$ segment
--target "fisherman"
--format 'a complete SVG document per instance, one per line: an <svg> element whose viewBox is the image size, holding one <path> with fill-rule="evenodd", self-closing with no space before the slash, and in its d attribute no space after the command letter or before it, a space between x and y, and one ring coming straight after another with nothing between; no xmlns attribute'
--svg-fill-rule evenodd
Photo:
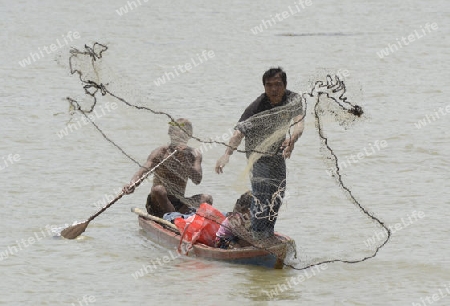
<svg viewBox="0 0 450 306"><path fill-rule="evenodd" d="M157 217L162 218L165 213L175 212L179 212L183 214L188 214L195 211L201 203L208 203L212 205L213 201L212 196L205 194L198 194L191 197L186 197L185 194L188 178L197 186L202 180L202 154L197 150L187 145L188 140L192 137L193 129L191 122L183 117L174 121L170 121L168 133L170 137L170 144L155 149L149 156L146 163L140 168L132 178L129 184L123 187L123 191L126 195L133 192L136 186L134 183L147 172L155 167L176 150L176 153L166 160L155 169L153 175L153 185L147 198L146 207L148 213Z"/></svg>
<svg viewBox="0 0 450 306"><path fill-rule="evenodd" d="M251 207L251 227L254 240L274 237L274 227L283 198L286 185L286 166L285 159L290 158L296 142L302 134L304 126L303 119L302 96L286 89L287 83L286 73L279 67L270 69L263 74L262 81L265 92L247 107L235 127L235 131L223 156L218 159L215 169L216 173L221 174L225 165L229 162L229 158L237 148L245 136L245 153L251 167L252 202ZM294 126L291 134L291 125Z"/></svg>

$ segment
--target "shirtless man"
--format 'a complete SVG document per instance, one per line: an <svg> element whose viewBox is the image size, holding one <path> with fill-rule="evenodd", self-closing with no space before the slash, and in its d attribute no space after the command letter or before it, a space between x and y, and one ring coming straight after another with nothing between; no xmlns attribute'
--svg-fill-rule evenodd
<svg viewBox="0 0 450 306"><path fill-rule="evenodd" d="M169 145L162 146L154 150L149 156L146 163L140 168L132 178L129 184L123 188L124 194L130 194L136 189L132 185L143 175L158 164L176 150L178 151L158 167L154 171L153 185L147 199L146 208L149 214L162 218L165 213L172 212L188 213L199 206L202 202L212 204L212 196L205 194L198 194L191 197L184 197L188 179L198 186L202 179L202 156L200 152L194 150L194 148L187 146L187 142L191 138L193 130L191 122L183 118L179 118L175 122L171 121L168 133L171 141Z"/></svg>

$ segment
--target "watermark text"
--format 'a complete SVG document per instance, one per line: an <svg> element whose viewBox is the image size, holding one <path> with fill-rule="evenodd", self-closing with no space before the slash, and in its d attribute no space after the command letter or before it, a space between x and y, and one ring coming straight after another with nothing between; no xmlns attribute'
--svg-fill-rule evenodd
<svg viewBox="0 0 450 306"><path fill-rule="evenodd" d="M298 2L294 2L294 8L289 5L286 10L275 14L275 16L271 15L268 20L263 19L259 25L251 29L251 32L255 35L261 33L271 27L277 24L277 22L281 22L291 16L295 15L299 13L307 7L312 5L312 0L299 0Z"/></svg>
<svg viewBox="0 0 450 306"><path fill-rule="evenodd" d="M308 269L303 270L303 273L302 273L296 277L292 277L288 278L285 282L281 284L277 284L271 291L264 290L261 291L271 299L279 295L284 292L289 290L307 280L317 275L321 272L327 269L328 267L326 263L318 265L314 266Z"/></svg>
<svg viewBox="0 0 450 306"><path fill-rule="evenodd" d="M67 123L66 127L57 132L57 136L61 139L66 136L67 136L71 133L80 129L84 126L89 124L91 120L93 123L95 120L100 118L106 115L106 111L110 112L117 109L118 105L114 102L106 102L104 107L100 105L99 110L95 108L92 113L86 114L89 117L87 118L83 115L75 120L75 123Z"/></svg>
<svg viewBox="0 0 450 306"><path fill-rule="evenodd" d="M187 72L203 63L207 62L209 58L210 59L215 57L215 54L213 50L203 50L201 54L202 55L196 54L196 57L192 57L189 62L182 65L173 66L173 72L171 71L166 72L161 76L154 80L154 84L157 86L161 86L167 82L174 79L181 74Z"/></svg>
<svg viewBox="0 0 450 306"><path fill-rule="evenodd" d="M148 0L136 0L134 1L127 1L127 4L115 10L116 12L120 17L138 8L138 7L143 5L143 3L146 3L150 1Z"/></svg>
<svg viewBox="0 0 450 306"><path fill-rule="evenodd" d="M16 254L43 239L46 237L53 236L56 232L59 227L54 225L47 225L38 232L34 232L32 236L31 236L26 239L24 238L20 240L16 240L16 243L7 247L5 250L0 252L0 261L3 261L11 256Z"/></svg>
<svg viewBox="0 0 450 306"><path fill-rule="evenodd" d="M444 288L439 288L436 292L429 296L423 297L420 298L420 303L416 302L412 302L411 306L426 306L431 305L438 301L447 297L450 295L450 288L449 284L447 284L442 287Z"/></svg>
<svg viewBox="0 0 450 306"><path fill-rule="evenodd" d="M400 222L397 223L393 225L389 225L387 226L391 232L391 234L392 234L408 227L419 220L425 217L425 216L424 212L420 211L416 211L414 210L411 214L410 216L408 213L407 218L401 218ZM376 243L386 239L387 237L387 231L383 230L376 233L365 241L364 240L364 244L369 248L375 245Z"/></svg>
<svg viewBox="0 0 450 306"><path fill-rule="evenodd" d="M83 298L77 301L77 304L71 303L71 306L87 306L91 304L96 302L96 298L93 296L88 295L84 295Z"/></svg>
<svg viewBox="0 0 450 306"><path fill-rule="evenodd" d="M369 143L368 147L364 147L361 151L356 154L354 154L345 157L346 161L339 162L338 165L340 170L341 170L349 166L353 163L354 164L365 158L365 157L373 155L377 153L382 149L387 147L388 145L387 141L385 140L378 141L377 139L374 143L375 144ZM332 176L336 174L336 169L332 167L327 170L324 171L326 171L328 175Z"/></svg>
<svg viewBox="0 0 450 306"><path fill-rule="evenodd" d="M420 39L433 31L438 30L438 25L435 23L427 23L423 26L420 26L420 29L417 29L405 37L397 38L394 44L389 43L386 48L384 48L376 52L379 58L381 59L388 56L393 53L415 41Z"/></svg>
<svg viewBox="0 0 450 306"><path fill-rule="evenodd" d="M417 129L421 129L421 128L426 126L431 123L436 121L442 117L440 115L445 116L450 113L450 105L448 105L444 108L445 107L439 107L438 110L434 109L434 114L426 114L424 118L420 120L416 123L414 123Z"/></svg>
<svg viewBox="0 0 450 306"><path fill-rule="evenodd" d="M39 48L37 52L30 52L28 57L23 59L24 60L19 61L19 65L24 68L29 65L38 60L45 57L45 56L57 51L57 50L69 45L75 39L80 39L80 34L76 31L69 31L66 35L62 35L63 42L58 38L55 43L50 44L50 45Z"/></svg>
<svg viewBox="0 0 450 306"><path fill-rule="evenodd" d="M15 163L19 162L21 158L19 154L10 154L7 156L3 156L2 158L2 162L0 162L0 171L5 169L14 164Z"/></svg>
<svg viewBox="0 0 450 306"><path fill-rule="evenodd" d="M169 251L169 255L166 255L160 258L160 257L157 258L153 260L152 259L150 264L143 265L141 269L138 270L131 274L134 279L136 280L142 277L147 274L151 273L159 268L173 261L182 256L181 253L175 252Z"/></svg>

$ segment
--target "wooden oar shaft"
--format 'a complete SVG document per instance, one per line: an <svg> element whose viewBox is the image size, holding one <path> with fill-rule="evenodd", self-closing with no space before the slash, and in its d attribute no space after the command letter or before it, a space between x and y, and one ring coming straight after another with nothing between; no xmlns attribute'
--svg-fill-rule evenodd
<svg viewBox="0 0 450 306"><path fill-rule="evenodd" d="M68 239L74 239L83 233L87 227L90 222L116 202L126 193L122 190L112 201L102 208L96 213L90 217L85 221L81 223L70 226L61 231L61 236ZM175 150L165 158L158 164L139 178L136 182L135 182L129 187L135 188L153 172L157 168L169 158L178 151Z"/></svg>
<svg viewBox="0 0 450 306"><path fill-rule="evenodd" d="M178 151L176 150L175 150L170 154L154 167L143 175L135 182L130 186L130 187L134 188L140 185L140 183L144 180L153 172L163 163ZM125 194L122 190L114 199L95 214L90 217L87 221L89 221L90 222L116 202Z"/></svg>
<svg viewBox="0 0 450 306"><path fill-rule="evenodd" d="M131 208L131 211L140 216L144 218L149 219L158 223L162 225L164 225L168 227L172 230L179 233L179 231L177 227L172 223L168 221L149 214L146 212L138 208Z"/></svg>
<svg viewBox="0 0 450 306"><path fill-rule="evenodd" d="M96 218L96 217L102 213L107 209L121 198L125 193L123 191L118 194L120 195L117 195L115 199L114 199L95 214L88 218L90 219L86 220L89 222Z"/></svg>

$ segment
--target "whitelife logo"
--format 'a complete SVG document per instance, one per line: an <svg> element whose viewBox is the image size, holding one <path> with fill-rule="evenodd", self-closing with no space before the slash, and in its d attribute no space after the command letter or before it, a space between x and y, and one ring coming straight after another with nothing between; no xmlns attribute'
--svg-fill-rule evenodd
<svg viewBox="0 0 450 306"><path fill-rule="evenodd" d="M420 26L420 31L415 30L410 34L406 37L402 35L401 39L397 38L396 43L392 44L388 44L387 48L384 48L376 52L379 58L381 59L388 56L393 53L397 51L405 46L407 46L411 43L424 37L432 31L436 31L438 29L438 25L435 23L426 23L424 27Z"/></svg>
<svg viewBox="0 0 450 306"><path fill-rule="evenodd" d="M193 68L199 66L199 65L208 61L208 59L211 59L215 57L214 51L212 50L206 51L208 50L203 50L202 55L196 54L197 58L192 58L191 57L190 62L188 62L183 65L173 66L173 71L175 72L165 72L165 74L153 81L156 86L159 86L173 79L177 76L180 76L180 73L185 73L189 71Z"/></svg>
<svg viewBox="0 0 450 306"><path fill-rule="evenodd" d="M57 50L67 46L76 39L80 39L80 34L75 31L69 31L66 35L62 35L63 41L64 43L61 42L59 38L55 40L57 44L53 43L48 46L45 46L41 48L38 48L38 52L30 52L28 57L23 59L24 60L19 61L19 65L24 68L29 65L45 57L45 56L57 51Z"/></svg>
<svg viewBox="0 0 450 306"><path fill-rule="evenodd" d="M293 9L290 5L287 7L289 11L284 11L280 13L275 13L275 17L271 14L270 19L266 20L263 19L259 25L251 29L251 32L255 35L261 33L271 27L277 24L277 22L281 22L286 19L299 13L307 7L311 6L313 1L309 0L298 0L300 1L294 3L295 9Z"/></svg>

